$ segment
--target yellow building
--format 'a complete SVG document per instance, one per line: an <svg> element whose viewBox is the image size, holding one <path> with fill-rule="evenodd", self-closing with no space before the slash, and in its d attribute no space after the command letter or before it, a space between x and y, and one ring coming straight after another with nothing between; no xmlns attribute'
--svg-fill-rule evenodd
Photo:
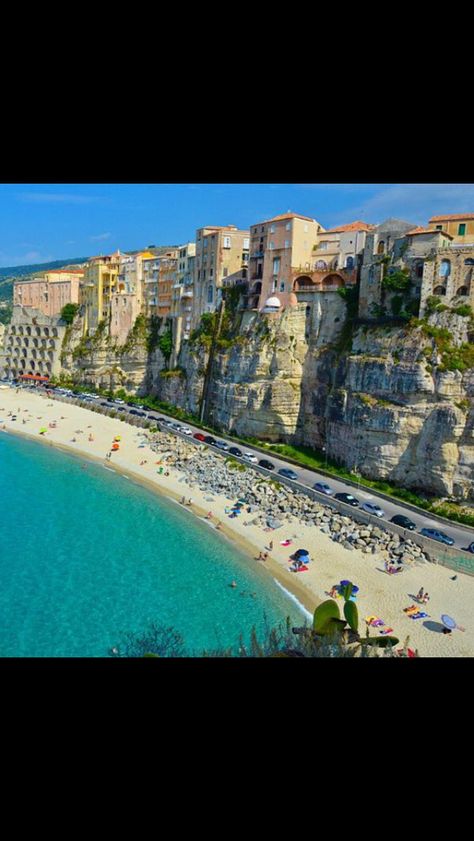
<svg viewBox="0 0 474 841"><path fill-rule="evenodd" d="M80 287L79 302L82 308L84 319L84 330L94 332L100 322L104 320L108 323L110 321L111 303L112 296L116 290L118 276L120 265L120 251L110 255L103 255L92 258L85 264L83 282Z"/></svg>
<svg viewBox="0 0 474 841"><path fill-rule="evenodd" d="M461 213L457 214L447 214L430 217L429 226L437 230L441 230L451 235L453 239L452 241L454 245L469 245L474 243L474 213Z"/></svg>

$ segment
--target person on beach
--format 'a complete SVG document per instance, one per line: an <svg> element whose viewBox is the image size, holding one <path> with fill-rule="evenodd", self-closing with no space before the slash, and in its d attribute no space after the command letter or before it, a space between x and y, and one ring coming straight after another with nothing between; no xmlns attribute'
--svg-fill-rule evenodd
<svg viewBox="0 0 474 841"><path fill-rule="evenodd" d="M185 503L189 506L190 506L194 503L193 502L192 498L189 498L187 503Z"/></svg>
<svg viewBox="0 0 474 841"><path fill-rule="evenodd" d="M424 604L427 604L430 599L428 592L426 592L423 596L421 600Z"/></svg>
<svg viewBox="0 0 474 841"><path fill-rule="evenodd" d="M216 530L219 530L221 526L221 521L218 521L215 526Z"/></svg>
<svg viewBox="0 0 474 841"><path fill-rule="evenodd" d="M212 511L209 511L207 515L206 514L206 519L210 520L211 518L212 520L213 515Z"/></svg>
<svg viewBox="0 0 474 841"><path fill-rule="evenodd" d="M184 505L186 504L185 497L183 496L180 501L181 504Z"/></svg>
<svg viewBox="0 0 474 841"><path fill-rule="evenodd" d="M417 601L422 601L423 599L424 593L424 589L425 588L421 587L416 597Z"/></svg>
<svg viewBox="0 0 474 841"><path fill-rule="evenodd" d="M273 549L273 541L270 541L269 544L269 550L272 551Z"/></svg>

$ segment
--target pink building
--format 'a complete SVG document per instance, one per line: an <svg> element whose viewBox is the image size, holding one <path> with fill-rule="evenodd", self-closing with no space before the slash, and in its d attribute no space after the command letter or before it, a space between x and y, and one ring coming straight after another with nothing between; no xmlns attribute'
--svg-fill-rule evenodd
<svg viewBox="0 0 474 841"><path fill-rule="evenodd" d="M110 325L110 336L116 338L119 344L125 344L129 333L133 326L140 311L137 295L134 293L123 293L117 294L113 294L110 300L110 308L111 312Z"/></svg>
<svg viewBox="0 0 474 841"><path fill-rule="evenodd" d="M60 269L48 272L44 276L28 280L19 280L14 283L13 298L13 306L21 306L36 309L45 315L51 317L59 316L63 307L69 303L79 303L79 285L84 273L80 270L72 271Z"/></svg>

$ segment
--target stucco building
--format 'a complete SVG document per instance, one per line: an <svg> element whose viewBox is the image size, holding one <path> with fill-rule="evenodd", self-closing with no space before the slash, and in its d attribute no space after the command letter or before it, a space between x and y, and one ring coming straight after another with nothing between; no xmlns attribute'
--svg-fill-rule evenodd
<svg viewBox="0 0 474 841"><path fill-rule="evenodd" d="M13 305L37 310L45 315L50 317L59 316L63 307L69 303L79 304L79 286L84 276L84 271L80 270L73 271L65 269L60 269L44 273L42 276L31 279L14 281L13 290Z"/></svg>
<svg viewBox="0 0 474 841"><path fill-rule="evenodd" d="M203 313L215 311L219 305L222 298L222 289L225 282L232 278L234 283L240 280L247 280L250 235L248 230L240 230L235 226L207 226L196 231L196 248L194 274L194 289L192 326L196 327Z"/></svg>
<svg viewBox="0 0 474 841"><path fill-rule="evenodd" d="M83 280L80 286L79 298L85 331L95 332L99 323L104 320L109 324L111 312L111 300L116 289L120 266L121 253L118 251L110 255L101 255L90 259L85 266Z"/></svg>
<svg viewBox="0 0 474 841"><path fill-rule="evenodd" d="M444 231L452 236L452 241L454 245L462 245L474 243L474 213L466 213L462 214L451 214L434 216L429 219L429 227Z"/></svg>

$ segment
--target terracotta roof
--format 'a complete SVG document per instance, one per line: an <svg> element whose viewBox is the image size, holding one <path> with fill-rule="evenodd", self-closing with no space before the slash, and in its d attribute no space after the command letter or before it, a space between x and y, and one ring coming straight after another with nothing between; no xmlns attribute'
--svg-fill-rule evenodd
<svg viewBox="0 0 474 841"><path fill-rule="evenodd" d="M80 274L84 274L84 270L74 269L60 269L56 270L51 270L45 273L50 274Z"/></svg>
<svg viewBox="0 0 474 841"><path fill-rule="evenodd" d="M282 214L274 217L270 219L266 220L266 222L270 222L279 221L286 219L297 218L312 222L316 222L316 220L310 217L307 217L300 214L290 212L288 213Z"/></svg>
<svg viewBox="0 0 474 841"><path fill-rule="evenodd" d="M350 222L346 225L340 225L336 228L328 228L330 229L324 232L327 234L335 234L344 233L347 231L364 231L368 232L373 230L376 227L368 222L362 222L358 221L356 222Z"/></svg>
<svg viewBox="0 0 474 841"><path fill-rule="evenodd" d="M429 222L433 222L463 220L474 220L474 213L466 213L462 214L458 213L459 214L448 214L430 217Z"/></svg>
<svg viewBox="0 0 474 841"><path fill-rule="evenodd" d="M406 236L410 236L422 234L441 234L446 237L453 238L451 235L445 232L431 228L418 227L406 233Z"/></svg>

